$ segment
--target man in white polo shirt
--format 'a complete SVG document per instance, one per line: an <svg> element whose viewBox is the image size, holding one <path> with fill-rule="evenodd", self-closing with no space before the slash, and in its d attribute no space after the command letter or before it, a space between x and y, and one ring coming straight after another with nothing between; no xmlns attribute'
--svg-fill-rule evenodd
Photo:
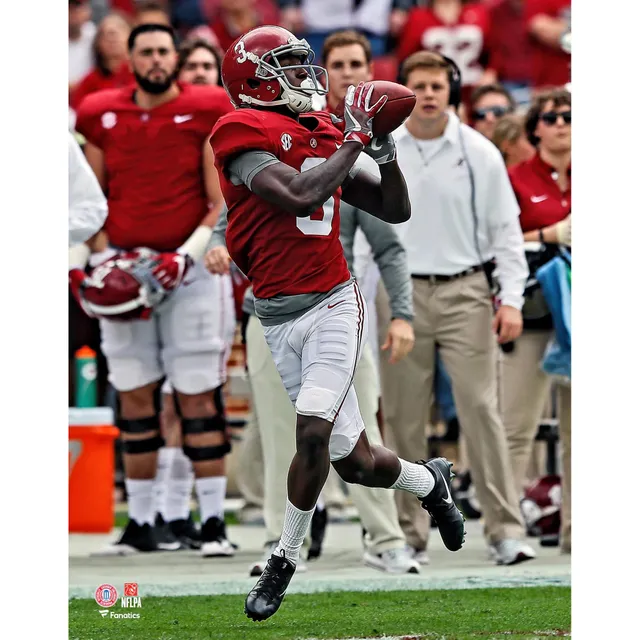
<svg viewBox="0 0 640 640"><path fill-rule="evenodd" d="M524 529L507 449L506 436L498 413L496 372L497 346L513 343L522 330L522 296L528 272L518 218L519 209L499 150L479 133L462 123L449 107L460 103L459 72L452 62L434 53L423 51L408 57L401 69L405 84L418 96L416 106L407 122L394 133L400 167L407 183L412 206L412 218L397 230L407 250L413 287L415 347L403 360L394 365L381 356L382 404L390 446L401 456L418 456L426 447L425 429L433 380L436 346L451 377L458 418L467 443L470 468L485 519L485 534L499 564L512 564L535 557L535 552L523 541ZM417 550L426 548L429 525L427 515L412 496L397 495L400 518L408 543ZM489 284L491 263L494 258L500 305L495 314ZM384 333L388 322L388 311L381 304L378 329Z"/></svg>

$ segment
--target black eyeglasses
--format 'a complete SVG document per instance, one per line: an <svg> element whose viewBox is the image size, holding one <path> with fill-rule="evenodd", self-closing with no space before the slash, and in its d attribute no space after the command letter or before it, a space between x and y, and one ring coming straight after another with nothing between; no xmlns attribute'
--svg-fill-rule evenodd
<svg viewBox="0 0 640 640"><path fill-rule="evenodd" d="M475 110L472 113L472 117L476 120L484 120L490 112L493 114L495 118L499 118L507 114L512 112L511 107L499 106L494 106Z"/></svg>
<svg viewBox="0 0 640 640"><path fill-rule="evenodd" d="M550 126L555 125L559 117L562 117L563 121L568 125L572 124L571 123L571 110L567 110L569 111L557 112L553 111L542 113L539 118L546 124Z"/></svg>

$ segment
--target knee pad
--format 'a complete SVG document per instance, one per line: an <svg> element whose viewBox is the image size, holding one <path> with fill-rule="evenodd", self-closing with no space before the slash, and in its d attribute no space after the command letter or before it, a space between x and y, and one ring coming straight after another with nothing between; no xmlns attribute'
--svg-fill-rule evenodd
<svg viewBox="0 0 640 640"><path fill-rule="evenodd" d="M183 435L207 433L211 432L220 431L224 432L226 427L226 422L223 416L219 415L202 418L182 418L181 420ZM193 462L221 459L231 450L230 442L225 442L224 444L215 446L204 446L194 447L183 444L183 450L186 456Z"/></svg>
<svg viewBox="0 0 640 640"><path fill-rule="evenodd" d="M140 440L122 440L123 452L129 454L138 454L155 452L165 444L164 439L159 435L160 425L159 417L156 413L156 415L144 418L134 419L130 419L118 418L117 425L122 433L139 434L155 430L155 434L147 438Z"/></svg>
<svg viewBox="0 0 640 640"><path fill-rule="evenodd" d="M307 415L322 418L328 420L333 419L331 413L335 406L337 398L335 393L328 389L302 387L295 404L296 412L302 415Z"/></svg>

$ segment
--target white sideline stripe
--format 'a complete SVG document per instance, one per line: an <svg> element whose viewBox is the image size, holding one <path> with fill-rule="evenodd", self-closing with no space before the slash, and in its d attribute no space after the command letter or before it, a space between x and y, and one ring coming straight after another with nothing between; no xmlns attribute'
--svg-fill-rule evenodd
<svg viewBox="0 0 640 640"><path fill-rule="evenodd" d="M538 575L510 576L436 578L417 575L392 577L386 577L382 579L351 579L327 580L321 579L310 581L292 582L286 593L291 594L307 594L346 591L367 592L404 590L408 591L448 589L511 588L549 586L571 586L571 578L569 570L553 575ZM245 595L255 582L255 577L230 581L221 581L211 584L181 582L144 585L144 595L165 597L176 596L207 595ZM79 587L69 587L69 598L92 599L95 593L95 588Z"/></svg>

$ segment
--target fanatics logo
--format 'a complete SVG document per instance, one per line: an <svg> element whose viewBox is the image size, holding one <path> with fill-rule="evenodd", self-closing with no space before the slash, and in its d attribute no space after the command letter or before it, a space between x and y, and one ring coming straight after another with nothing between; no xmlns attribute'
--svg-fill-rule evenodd
<svg viewBox="0 0 640 640"><path fill-rule="evenodd" d="M101 121L103 128L107 129L111 129L115 126L117 122L117 118L115 112L107 112L102 115Z"/></svg>
<svg viewBox="0 0 640 640"><path fill-rule="evenodd" d="M315 149L317 146L317 142L315 138L311 138L310 142L310 146Z"/></svg>
<svg viewBox="0 0 640 640"><path fill-rule="evenodd" d="M292 146L292 140L291 136L287 133L283 133L281 137L281 142L284 149L286 151L290 150Z"/></svg>

